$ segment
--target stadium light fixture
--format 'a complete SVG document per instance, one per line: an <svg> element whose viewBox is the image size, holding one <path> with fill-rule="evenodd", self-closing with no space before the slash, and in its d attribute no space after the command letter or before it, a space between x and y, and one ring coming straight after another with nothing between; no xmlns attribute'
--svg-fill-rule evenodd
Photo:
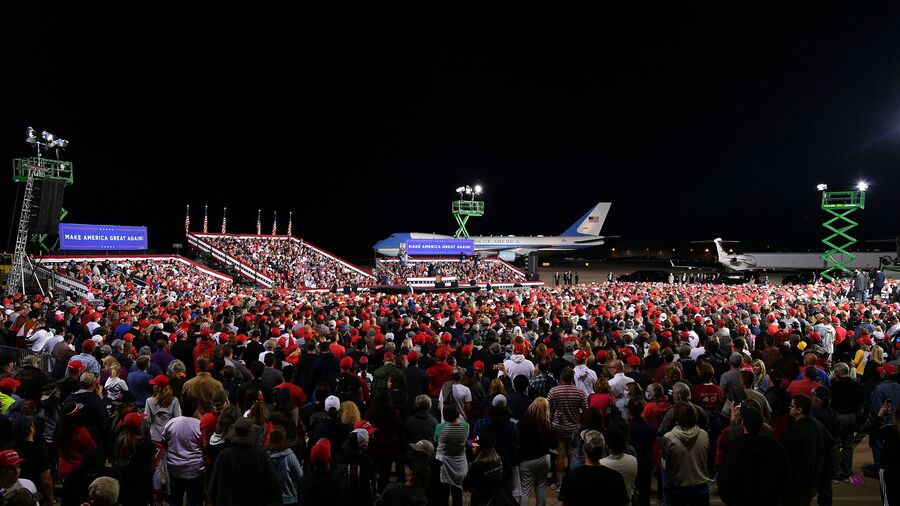
<svg viewBox="0 0 900 506"><path fill-rule="evenodd" d="M29 126L26 130L26 142L33 145L37 142L37 137L33 128Z"/></svg>
<svg viewBox="0 0 900 506"><path fill-rule="evenodd" d="M857 188L860 192L864 192L867 191L869 186L867 182L861 181L857 183Z"/></svg>
<svg viewBox="0 0 900 506"><path fill-rule="evenodd" d="M54 135L48 131L44 130L41 136L43 140L49 143L53 141L54 137Z"/></svg>
<svg viewBox="0 0 900 506"><path fill-rule="evenodd" d="M482 186L480 185L476 185L475 188L475 194L481 194L483 190Z"/></svg>
<svg viewBox="0 0 900 506"><path fill-rule="evenodd" d="M823 191L827 190L828 187L827 184L822 183L817 185L817 190L819 191Z"/></svg>

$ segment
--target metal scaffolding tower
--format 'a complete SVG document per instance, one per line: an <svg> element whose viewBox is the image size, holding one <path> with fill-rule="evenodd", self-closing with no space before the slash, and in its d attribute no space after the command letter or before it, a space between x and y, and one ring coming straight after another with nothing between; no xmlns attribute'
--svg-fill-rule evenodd
<svg viewBox="0 0 900 506"><path fill-rule="evenodd" d="M471 186L467 185L462 187L457 188L456 191L460 196L459 200L452 202L451 210L458 225L454 238L468 238L469 234L466 228L467 221L471 217L480 217L484 215L484 202L475 200L476 195L480 195L484 189L479 185ZM468 195L468 199L463 196Z"/></svg>
<svg viewBox="0 0 900 506"><path fill-rule="evenodd" d="M7 284L6 295L12 295L21 290L24 294L25 286L25 264L27 260L27 248L29 240L29 225L34 203L34 190L36 182L52 180L61 181L67 186L73 184L73 167L70 162L52 159L42 158L39 153L37 157L13 159L13 181L19 183L25 183L25 190L21 208L14 255ZM42 242L47 236L37 234L32 238L46 249ZM62 217L66 216L67 211L61 210Z"/></svg>
<svg viewBox="0 0 900 506"><path fill-rule="evenodd" d="M833 192L823 191L821 208L832 217L822 224L830 233L822 242L826 246L826 250L821 257L825 263L826 269L821 272L821 277L834 282L836 275L850 272L846 266L857 258L848 250L857 240L847 233L859 225L849 217L854 211L865 208L865 189L855 191L843 191Z"/></svg>

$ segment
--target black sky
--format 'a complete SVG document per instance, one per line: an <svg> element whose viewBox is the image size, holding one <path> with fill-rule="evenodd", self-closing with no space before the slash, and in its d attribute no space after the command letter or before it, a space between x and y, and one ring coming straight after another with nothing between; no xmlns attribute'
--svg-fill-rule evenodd
<svg viewBox="0 0 900 506"><path fill-rule="evenodd" d="M453 232L449 206L457 186L475 181L484 185L487 216L470 224L470 233L559 234L598 200L614 202L604 233L677 245L717 236L791 248L816 248L821 234L817 182L848 189L860 177L872 182L867 208L860 214L860 238L889 238L898 232L900 133L900 4L826 7L815 2L740 9L694 3L630 9L616 5L599 12L521 13L509 9L427 12L337 9L333 12L289 11L254 3L237 9L218 4L164 7L156 3L23 2L4 6L6 68L0 159L30 155L23 138L26 125L49 130L71 141L66 157L76 165L76 183L65 194L71 222L149 225L151 246L165 252L182 239L185 204L191 203L193 228L201 226L203 204L210 204L210 230L219 231L222 205L229 208L229 231L254 231L257 208L263 208L264 230L270 231L272 210L277 210L282 234L289 209L294 211L294 234L351 259L366 258L374 241L396 231ZM9 224L15 187L7 175L3 179L0 223Z"/></svg>

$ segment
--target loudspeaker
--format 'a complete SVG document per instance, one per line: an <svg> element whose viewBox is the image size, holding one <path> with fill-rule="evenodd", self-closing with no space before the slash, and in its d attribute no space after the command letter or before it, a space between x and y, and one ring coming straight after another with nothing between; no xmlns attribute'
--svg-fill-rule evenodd
<svg viewBox="0 0 900 506"><path fill-rule="evenodd" d="M58 234L59 217L63 202L64 192L65 186L63 181L44 180L41 184L39 190L39 196L35 201L32 207L32 224L30 228L34 233L53 235Z"/></svg>

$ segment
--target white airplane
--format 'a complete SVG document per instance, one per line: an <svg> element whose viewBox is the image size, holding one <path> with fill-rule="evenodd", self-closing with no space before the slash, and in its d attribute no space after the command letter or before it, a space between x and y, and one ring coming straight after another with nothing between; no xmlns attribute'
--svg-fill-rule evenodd
<svg viewBox="0 0 900 506"><path fill-rule="evenodd" d="M820 270L827 267L821 257L821 253L793 252L782 252L778 253L758 252L738 254L726 252L722 245L726 242L736 242L717 238L713 240L717 251L717 260L726 270L742 272L751 271L783 271L806 270ZM846 267L864 269L877 268L884 263L892 262L892 256L883 252L851 252L856 257ZM831 258L838 262L843 262L843 254L835 254Z"/></svg>
<svg viewBox="0 0 900 506"><path fill-rule="evenodd" d="M512 261L519 256L524 256L536 251L569 251L587 248L604 244L606 237L599 235L612 203L601 201L559 236L471 236L467 239L473 241L474 251L481 256L496 256L505 261ZM411 232L413 233L396 233L376 243L373 247L377 253L387 256L398 256L401 245L412 239L453 239L453 236Z"/></svg>

